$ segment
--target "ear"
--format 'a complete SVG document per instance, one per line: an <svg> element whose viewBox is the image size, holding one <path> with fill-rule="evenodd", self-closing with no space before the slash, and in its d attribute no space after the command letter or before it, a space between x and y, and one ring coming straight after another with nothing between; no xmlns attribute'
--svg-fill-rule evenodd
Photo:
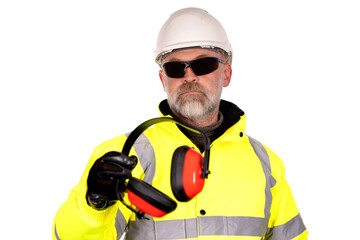
<svg viewBox="0 0 360 240"><path fill-rule="evenodd" d="M229 86L231 80L232 72L232 68L230 64L226 64L225 66L224 75L224 80L223 87L225 87Z"/></svg>
<svg viewBox="0 0 360 240"><path fill-rule="evenodd" d="M160 70L159 71L159 77L163 86L164 91L167 91L165 89L164 78L163 74L164 74L162 69Z"/></svg>

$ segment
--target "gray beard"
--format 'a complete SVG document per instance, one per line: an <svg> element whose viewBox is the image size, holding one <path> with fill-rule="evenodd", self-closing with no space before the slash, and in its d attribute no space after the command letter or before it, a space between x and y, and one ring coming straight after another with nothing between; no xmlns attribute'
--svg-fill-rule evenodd
<svg viewBox="0 0 360 240"><path fill-rule="evenodd" d="M204 119L208 116L219 106L222 88L220 84L217 88L215 94L212 94L205 89L195 83L184 84L172 97L169 93L168 95L168 102L171 109L174 113L193 121ZM181 94L187 91L190 91L193 90L201 92L200 94L188 95L183 95Z"/></svg>

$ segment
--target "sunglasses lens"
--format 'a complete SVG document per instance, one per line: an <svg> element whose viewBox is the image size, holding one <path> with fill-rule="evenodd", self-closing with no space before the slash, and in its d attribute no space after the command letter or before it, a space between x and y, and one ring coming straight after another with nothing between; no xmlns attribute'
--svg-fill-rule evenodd
<svg viewBox="0 0 360 240"><path fill-rule="evenodd" d="M217 58L207 57L187 62L168 62L163 65L163 69L165 70L167 76L171 78L181 78L184 76L186 68L188 66L192 69L195 74L199 76L204 75L210 73L214 71L218 68L219 63Z"/></svg>
<svg viewBox="0 0 360 240"><path fill-rule="evenodd" d="M169 62L165 64L164 65L163 67L165 71L167 76L173 78L180 78L184 76L185 70L185 64L181 62Z"/></svg>
<svg viewBox="0 0 360 240"><path fill-rule="evenodd" d="M218 68L218 62L216 59L209 57L205 58L199 59L198 60L194 60L191 65L193 70L195 74L199 76L204 75L210 73L214 71Z"/></svg>

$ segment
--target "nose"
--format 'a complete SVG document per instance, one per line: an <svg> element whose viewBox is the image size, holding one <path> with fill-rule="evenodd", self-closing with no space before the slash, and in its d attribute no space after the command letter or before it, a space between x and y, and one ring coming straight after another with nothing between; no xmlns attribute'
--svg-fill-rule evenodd
<svg viewBox="0 0 360 240"><path fill-rule="evenodd" d="M183 76L185 82L197 82L199 78L198 77L193 71L191 67L189 66L187 66L185 70L184 78Z"/></svg>

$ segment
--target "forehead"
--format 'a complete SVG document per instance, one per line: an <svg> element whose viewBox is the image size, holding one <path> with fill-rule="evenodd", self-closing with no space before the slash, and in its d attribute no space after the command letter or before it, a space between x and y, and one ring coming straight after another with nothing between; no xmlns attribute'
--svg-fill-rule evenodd
<svg viewBox="0 0 360 240"><path fill-rule="evenodd" d="M219 52L213 51L208 49L196 48L192 48L190 49L186 49L178 50L170 54L163 59L163 62L176 61L188 61L204 57L214 57L223 58L223 55Z"/></svg>

